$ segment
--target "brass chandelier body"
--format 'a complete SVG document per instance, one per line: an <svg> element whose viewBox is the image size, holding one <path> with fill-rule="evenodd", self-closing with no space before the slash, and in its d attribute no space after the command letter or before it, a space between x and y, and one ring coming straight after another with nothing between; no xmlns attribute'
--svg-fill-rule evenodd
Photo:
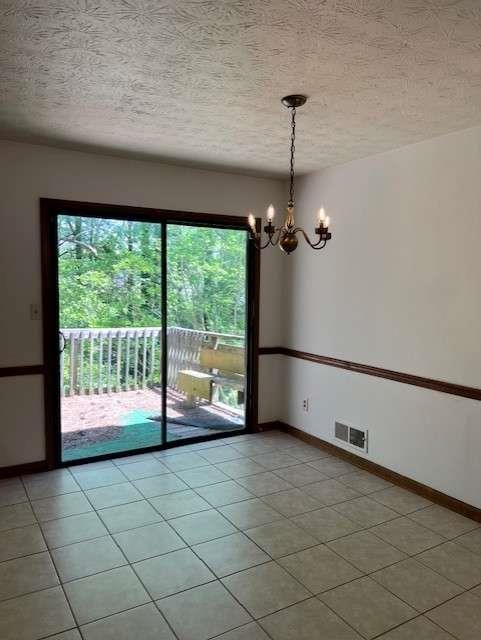
<svg viewBox="0 0 481 640"><path fill-rule="evenodd" d="M281 250L288 254L292 253L298 246L297 234L301 235L312 249L319 250L324 248L333 235L329 230L330 218L326 216L323 208L319 209L317 224L313 230L317 237L312 241L304 230L295 224L295 149L296 127L296 109L304 105L307 99L305 95L290 95L282 98L282 104L291 110L290 173L289 199L283 224L277 228L273 223L275 211L271 204L267 209L267 222L263 229L267 237L263 242L261 233L257 228L255 219L252 213L249 213L248 220L250 228L250 237L255 243L258 249L264 249L270 246L279 246Z"/></svg>

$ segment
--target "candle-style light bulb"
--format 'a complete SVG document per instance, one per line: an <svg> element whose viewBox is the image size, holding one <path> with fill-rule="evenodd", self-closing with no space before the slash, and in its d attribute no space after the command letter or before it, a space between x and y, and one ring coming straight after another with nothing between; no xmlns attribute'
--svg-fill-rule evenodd
<svg viewBox="0 0 481 640"><path fill-rule="evenodd" d="M252 230L253 231L257 230L256 229L255 219L252 213L249 213L248 216L248 223Z"/></svg>
<svg viewBox="0 0 481 640"><path fill-rule="evenodd" d="M267 210L267 219L268 223L272 223L275 213L274 205L270 204Z"/></svg>
<svg viewBox="0 0 481 640"><path fill-rule="evenodd" d="M318 220L319 224L323 224L326 218L324 207L321 207L318 212Z"/></svg>
<svg viewBox="0 0 481 640"><path fill-rule="evenodd" d="M324 226L326 229L329 228L330 222L330 217L328 216L326 216L324 222Z"/></svg>

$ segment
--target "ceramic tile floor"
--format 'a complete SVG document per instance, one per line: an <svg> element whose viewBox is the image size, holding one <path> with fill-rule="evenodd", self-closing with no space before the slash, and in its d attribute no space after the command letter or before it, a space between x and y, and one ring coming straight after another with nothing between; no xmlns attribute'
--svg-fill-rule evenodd
<svg viewBox="0 0 481 640"><path fill-rule="evenodd" d="M281 432L229 437L222 440L0 481L0 639L5 640L129 640L138 636L148 640L346 640L381 638L385 640L481 640L481 525L422 499Z"/></svg>

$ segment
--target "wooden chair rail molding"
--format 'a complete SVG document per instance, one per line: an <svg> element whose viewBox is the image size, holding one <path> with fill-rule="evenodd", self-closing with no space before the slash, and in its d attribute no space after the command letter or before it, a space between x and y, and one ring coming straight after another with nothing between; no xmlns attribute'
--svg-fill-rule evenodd
<svg viewBox="0 0 481 640"><path fill-rule="evenodd" d="M448 394L473 399L481 402L481 388L470 387L448 382L382 368L378 367L311 353L279 346L274 347L259 347L259 355L283 355L341 369L394 381L401 383L428 389Z"/></svg>
<svg viewBox="0 0 481 640"><path fill-rule="evenodd" d="M44 369L43 365L26 365L23 366L0 367L0 377L11 377L33 375L41 375L44 373Z"/></svg>
<svg viewBox="0 0 481 640"><path fill-rule="evenodd" d="M350 452L316 436L307 433L293 426L278 421L274 422L259 423L258 428L259 432L273 429L277 429L288 433L308 444L323 450L356 466L380 477L394 484L423 497L435 503L481 523L481 508L469 504L385 467L358 455Z"/></svg>

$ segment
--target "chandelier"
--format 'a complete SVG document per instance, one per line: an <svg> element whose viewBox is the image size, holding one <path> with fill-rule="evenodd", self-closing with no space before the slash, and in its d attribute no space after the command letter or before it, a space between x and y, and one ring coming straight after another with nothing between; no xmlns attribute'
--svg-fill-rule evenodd
<svg viewBox="0 0 481 640"><path fill-rule="evenodd" d="M329 232L330 218L325 213L324 208L319 209L315 229L316 239L312 242L303 228L295 226L295 192L294 188L295 176L295 170L294 166L295 158L296 114L296 109L304 105L307 99L305 95L290 95L282 98L282 104L291 110L291 134L290 157L290 177L289 200L287 206L286 214L283 224L278 228L272 223L276 212L271 204L267 210L267 224L263 227L266 235L266 240L262 242L262 233L256 229L256 220L251 212L248 216L248 222L250 229L250 236L258 249L266 249L269 245L278 247L287 254L292 253L298 246L297 233L301 234L310 247L317 250L323 249L331 238L331 233Z"/></svg>

